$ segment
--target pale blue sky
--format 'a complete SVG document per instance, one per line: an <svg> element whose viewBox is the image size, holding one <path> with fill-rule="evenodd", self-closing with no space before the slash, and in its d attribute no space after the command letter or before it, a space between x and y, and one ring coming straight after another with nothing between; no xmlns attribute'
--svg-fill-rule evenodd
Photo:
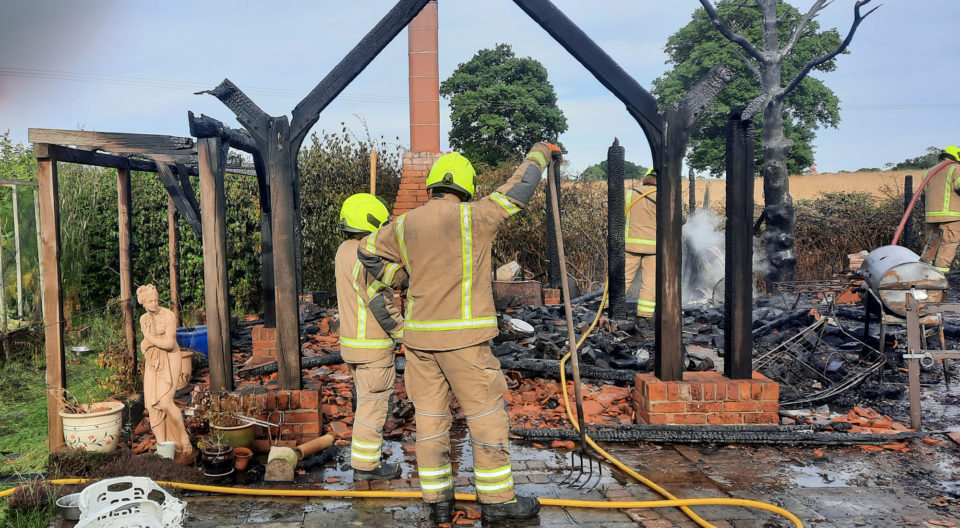
<svg viewBox="0 0 960 528"><path fill-rule="evenodd" d="M0 130L10 129L14 140L26 142L27 127L65 128L187 135L186 110L205 113L238 127L230 111L210 95L192 95L229 77L271 115L287 113L393 5L392 0L265 2L220 0L145 2L110 0L71 2L49 0L0 0ZM848 54L839 58L837 72L819 75L842 100L840 128L818 132L816 160L821 172L876 166L921 154L928 145L960 144L960 74L956 65L956 0L889 0L861 25ZM640 129L614 97L509 0L444 0L440 2L440 74L443 79L478 50L502 42L511 43L518 55L534 57L546 65L571 129L561 136L572 168L578 170L604 158L614 135L626 146L628 159L649 166L650 154ZM699 2L692 0L555 0L556 4L645 87L666 70L663 46L668 36L688 21ZM322 115L314 130L338 130L342 121L355 131L362 131L361 118L373 133L405 145L409 143L406 35L403 31ZM837 27L845 34L852 18L853 0L837 0L819 17L822 27ZM448 148L449 113L441 108L443 148ZM794 5L805 11L813 0L793 0Z"/></svg>

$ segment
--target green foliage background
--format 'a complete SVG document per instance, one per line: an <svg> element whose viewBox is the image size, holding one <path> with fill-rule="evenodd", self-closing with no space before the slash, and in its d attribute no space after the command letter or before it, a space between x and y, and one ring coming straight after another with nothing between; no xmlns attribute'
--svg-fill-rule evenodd
<svg viewBox="0 0 960 528"><path fill-rule="evenodd" d="M303 264L304 290L311 291L333 288L333 258L341 239L336 226L341 201L354 192L368 191L370 151L378 150L378 194L389 204L393 203L399 183L401 157L399 145L380 139L359 139L345 127L340 132L313 136L300 155L303 238ZM119 254L116 175L114 170L63 163L58 165L61 220L62 272L66 313L71 317L83 313L102 313L119 294ZM232 313L254 313L261 310L262 271L259 194L255 177L227 174L225 181L230 296ZM133 273L135 285L156 283L163 303L169 303L167 193L154 173L132 172ZM19 196L26 314L39 310L39 279L32 189L23 187ZM201 241L185 221L179 221L181 301L187 308L203 306L203 262ZM4 273L8 313L15 313L16 270L13 248L12 207L11 192L5 188L0 189L0 227L2 231ZM0 135L0 178L36 180L36 162L29 147L11 143L8 133ZM193 178L194 189L199 193L197 177Z"/></svg>
<svg viewBox="0 0 960 528"><path fill-rule="evenodd" d="M749 103L760 94L760 84L743 60L740 47L729 41L715 28L704 10L700 8L693 13L691 21L668 39L665 49L674 68L653 82L653 93L661 104L677 103L715 64L724 64L736 72L736 78L721 91L699 123L699 128L691 138L687 162L695 169L708 171L715 176L721 176L725 170L725 124L731 108ZM813 163L815 132L822 126L836 127L840 120L839 99L822 81L807 75L785 99L785 135L795 142L790 150L787 165L789 174L799 174ZM782 78L785 83L792 79L809 60L835 48L842 41L836 29L819 31L819 24L814 20L783 63ZM759 11L732 0L723 0L716 5L720 16L732 28L762 49ZM780 46L787 41L803 16L798 10L781 0L778 4ZM759 114L754 120L756 131L757 172L762 172L762 141L761 120ZM830 72L836 69L835 59L816 67L813 72Z"/></svg>
<svg viewBox="0 0 960 528"><path fill-rule="evenodd" d="M599 163L589 166L581 173L580 178L589 181L607 181L607 160L604 160ZM624 180L638 179L642 179L649 168L634 163L624 159Z"/></svg>

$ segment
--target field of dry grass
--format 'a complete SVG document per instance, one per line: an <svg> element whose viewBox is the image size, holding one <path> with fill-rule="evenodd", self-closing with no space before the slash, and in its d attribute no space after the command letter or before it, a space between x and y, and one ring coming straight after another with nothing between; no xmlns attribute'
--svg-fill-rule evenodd
<svg viewBox="0 0 960 528"><path fill-rule="evenodd" d="M877 197L886 197L902 192L904 178L908 173L913 175L914 188L918 187L924 171L881 171L877 172L838 173L811 175L794 175L790 177L790 191L794 200L805 199L815 199L823 192L866 192ZM725 201L725 181L714 179L697 179L696 184L696 198L698 205L702 204L708 187L710 201L714 208L723 208ZM763 204L763 196L762 179L757 178L754 187L754 199L756 204ZM683 202L687 202L688 180L684 180Z"/></svg>

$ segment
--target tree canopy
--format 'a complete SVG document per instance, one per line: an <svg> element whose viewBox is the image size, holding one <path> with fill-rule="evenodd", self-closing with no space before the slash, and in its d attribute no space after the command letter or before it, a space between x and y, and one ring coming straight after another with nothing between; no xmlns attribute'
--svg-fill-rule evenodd
<svg viewBox="0 0 960 528"><path fill-rule="evenodd" d="M452 127L449 134L451 146L461 152L473 162L495 166L511 158L523 156L534 143L544 140L559 144L558 138L568 127L566 118L558 106L556 93L548 78L547 71L538 60L527 57L517 59L510 44L498 44L492 49L483 49L477 52L470 61L459 64L456 70L440 86L440 93L450 101Z"/></svg>
<svg viewBox="0 0 960 528"><path fill-rule="evenodd" d="M581 174L582 179L590 181L605 181L608 179L607 172L607 160L604 160L599 163L587 167ZM635 179L642 179L648 169L642 166L624 159L624 180Z"/></svg>
<svg viewBox="0 0 960 528"><path fill-rule="evenodd" d="M731 108L749 103L762 93L760 83L746 62L742 49L719 32L703 9L698 9L693 13L691 21L668 39L665 49L674 68L653 82L653 92L661 104L676 103L715 64L725 64L737 73L737 78L726 86L714 100L710 111L699 120L699 129L691 137L688 163L697 170L706 170L717 177L725 171L725 124ZM796 174L813 164L815 131L822 126L836 127L839 122L839 98L819 79L806 76L785 98L785 135L793 141L787 161L788 172ZM797 75L809 61L837 47L842 41L836 29L820 31L817 21L812 20L782 64L782 78L790 79ZM761 13L756 8L741 6L741 2L725 0L718 3L717 11L730 27L762 49ZM804 17L798 10L784 1L778 1L778 9L780 42L787 42ZM757 164L759 172L762 166L762 141L760 120L756 119ZM829 72L837 68L834 59L814 67L815 71Z"/></svg>
<svg viewBox="0 0 960 528"><path fill-rule="evenodd" d="M907 159L898 163L888 163L884 166L891 170L924 170L933 167L938 163L940 154L942 149L934 146L930 146L926 150L925 154L912 158Z"/></svg>

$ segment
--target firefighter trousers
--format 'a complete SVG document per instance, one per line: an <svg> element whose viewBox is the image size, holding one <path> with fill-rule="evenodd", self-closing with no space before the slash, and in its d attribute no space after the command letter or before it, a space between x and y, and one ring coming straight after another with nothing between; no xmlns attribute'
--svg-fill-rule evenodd
<svg viewBox="0 0 960 528"><path fill-rule="evenodd" d="M454 500L453 473L450 458L451 390L456 397L465 415L473 450L475 482L479 503L501 503L514 499L514 488L509 451L509 420L503 397L507 387L498 359L492 355L489 345L485 343L456 350L435 352L406 349L405 385L416 410L416 451L420 484L424 501L429 503Z"/></svg>
<svg viewBox="0 0 960 528"><path fill-rule="evenodd" d="M641 254L625 252L625 268L627 297L631 299L636 298L637 302L636 315L640 317L653 317L656 305L656 254Z"/></svg>
<svg viewBox="0 0 960 528"><path fill-rule="evenodd" d="M390 399L393 393L396 379L394 349L382 350L369 361L361 363L347 363L348 367L353 375L357 398L353 427L353 435L351 443L351 466L357 470L371 470L379 467L382 450L382 433L387 416Z"/></svg>
<svg viewBox="0 0 960 528"><path fill-rule="evenodd" d="M922 261L929 262L941 272L946 273L950 270L950 266L956 256L957 250L960 245L960 221L937 223L924 223L924 237L927 242Z"/></svg>

